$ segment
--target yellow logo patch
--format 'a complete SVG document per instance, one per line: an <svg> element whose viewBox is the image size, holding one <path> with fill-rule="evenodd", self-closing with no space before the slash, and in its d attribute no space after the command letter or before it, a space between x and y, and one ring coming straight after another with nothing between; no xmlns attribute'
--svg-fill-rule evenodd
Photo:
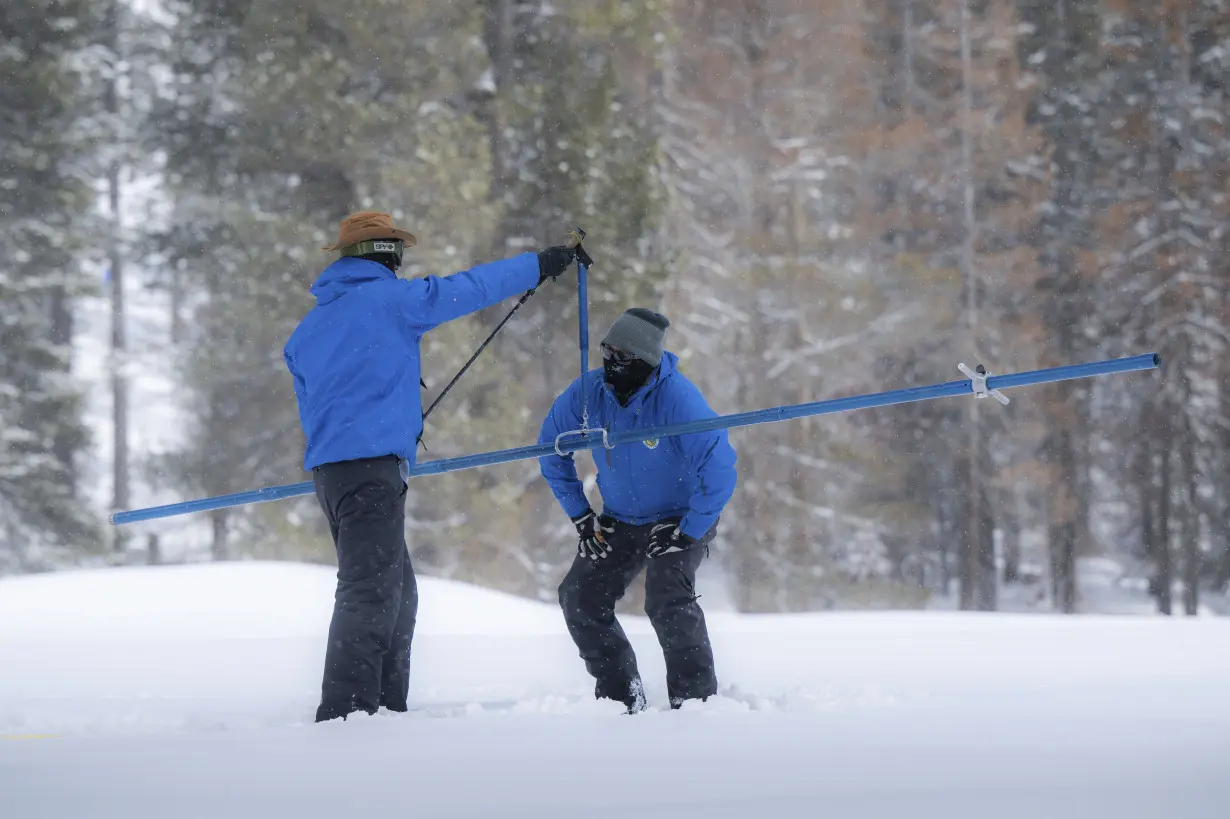
<svg viewBox="0 0 1230 819"><path fill-rule="evenodd" d="M659 439L653 438L655 439L648 439L643 442L646 447L651 450L656 449L659 443Z"/></svg>

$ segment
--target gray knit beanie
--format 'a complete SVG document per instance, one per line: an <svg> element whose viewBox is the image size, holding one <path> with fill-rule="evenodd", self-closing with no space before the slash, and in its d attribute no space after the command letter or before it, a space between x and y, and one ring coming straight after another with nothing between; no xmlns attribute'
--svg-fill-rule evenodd
<svg viewBox="0 0 1230 819"><path fill-rule="evenodd" d="M603 339L601 343L630 352L655 367L659 364L663 355L665 330L671 325L665 316L644 308L630 308L615 320Z"/></svg>

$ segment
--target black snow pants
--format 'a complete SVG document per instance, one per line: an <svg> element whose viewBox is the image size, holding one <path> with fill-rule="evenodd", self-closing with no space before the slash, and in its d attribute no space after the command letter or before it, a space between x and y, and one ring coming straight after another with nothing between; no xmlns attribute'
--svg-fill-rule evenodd
<svg viewBox="0 0 1230 819"><path fill-rule="evenodd" d="M381 705L391 711L407 711L411 645L417 614L418 596L416 580L404 536L406 486L400 474L398 458L392 456L325 464L313 470L316 495L329 521L338 559L337 586L325 657L321 700L316 717L317 722L346 716L354 711L376 712Z"/></svg>
<svg viewBox="0 0 1230 819"><path fill-rule="evenodd" d="M704 698L718 693L713 654L703 613L694 590L695 575L716 532L716 525L691 549L648 559L647 548L652 525L634 526L616 522L614 532L607 537L612 549L606 558L595 560L577 556L559 588L559 600L568 629L590 674L595 678L595 697L618 700L635 711L644 705L642 686L634 652L615 615L615 607L642 568L646 570L645 609L664 653L670 706L677 709L685 699Z"/></svg>

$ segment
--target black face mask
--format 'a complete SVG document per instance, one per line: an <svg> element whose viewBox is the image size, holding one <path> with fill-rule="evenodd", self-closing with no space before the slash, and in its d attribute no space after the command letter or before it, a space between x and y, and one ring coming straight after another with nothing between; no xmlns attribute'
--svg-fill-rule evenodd
<svg viewBox="0 0 1230 819"><path fill-rule="evenodd" d="M374 253L362 256L361 258L376 262L385 266L392 272L397 273L401 264L401 257L392 253Z"/></svg>
<svg viewBox="0 0 1230 819"><path fill-rule="evenodd" d="M639 388L645 384L654 371L656 367L643 360L636 358L626 361L604 357L603 365L605 382L610 385L621 405L626 405L631 397Z"/></svg>

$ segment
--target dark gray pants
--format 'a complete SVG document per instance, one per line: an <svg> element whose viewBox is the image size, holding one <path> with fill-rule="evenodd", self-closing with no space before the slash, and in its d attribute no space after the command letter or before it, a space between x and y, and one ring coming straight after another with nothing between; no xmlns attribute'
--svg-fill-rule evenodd
<svg viewBox="0 0 1230 819"><path fill-rule="evenodd" d="M633 526L616 523L614 532L608 538L613 549L605 559L593 560L577 556L559 588L559 601L568 629L590 674L595 678L595 697L618 700L631 706L641 682L634 652L615 615L615 607L642 568L646 570L645 609L663 650L666 668L668 693L672 707L678 707L684 699L708 697L718 693L713 654L703 613L694 590L696 572L716 531L716 526L692 549L651 559L646 555L651 525Z"/></svg>
<svg viewBox="0 0 1230 819"><path fill-rule="evenodd" d="M381 705L392 711L407 711L411 644L416 620L418 597L416 580L404 536L406 486L401 477L398 458L392 456L327 464L313 470L317 498L328 519L338 558L337 587L325 658L321 700L315 721L344 717L354 711L376 712Z"/></svg>

